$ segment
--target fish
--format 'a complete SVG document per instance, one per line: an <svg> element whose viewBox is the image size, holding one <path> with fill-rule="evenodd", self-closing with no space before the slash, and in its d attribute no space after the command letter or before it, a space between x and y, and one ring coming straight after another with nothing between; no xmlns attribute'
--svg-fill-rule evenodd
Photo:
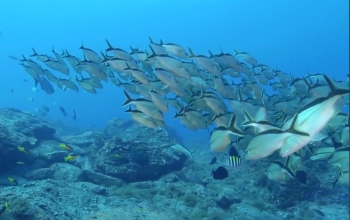
<svg viewBox="0 0 350 220"><path fill-rule="evenodd" d="M73 117L72 115L73 121L76 121L77 118L75 110L73 108Z"/></svg>
<svg viewBox="0 0 350 220"><path fill-rule="evenodd" d="M24 165L26 163L22 162L15 162L20 165Z"/></svg>
<svg viewBox="0 0 350 220"><path fill-rule="evenodd" d="M219 167L215 170L213 170L211 176L214 176L212 177L216 180L222 180L227 178L228 176L228 171L222 166Z"/></svg>
<svg viewBox="0 0 350 220"><path fill-rule="evenodd" d="M210 165L212 165L216 163L217 159L217 157L213 157L209 164Z"/></svg>
<svg viewBox="0 0 350 220"><path fill-rule="evenodd" d="M334 151L332 153L329 157L328 159L328 163L330 163L333 167L337 168L340 172L348 170L349 168L350 156L349 151L350 147L342 147L338 148Z"/></svg>
<svg viewBox="0 0 350 220"><path fill-rule="evenodd" d="M174 172L175 176L180 180L186 183L195 183L201 185L203 185L206 189L206 185L209 183L203 181L201 178L194 174L189 175L189 176L181 172Z"/></svg>
<svg viewBox="0 0 350 220"><path fill-rule="evenodd" d="M155 130L159 128L157 127L163 127L165 126L164 121L155 119L149 116L138 110L132 110L130 106L130 104L128 110L124 111L129 113L132 115L132 119L137 122L147 127L155 129Z"/></svg>
<svg viewBox="0 0 350 220"><path fill-rule="evenodd" d="M216 152L220 152L224 151L231 142L231 138L230 135L233 134L239 136L244 136L243 132L237 127L236 122L236 116L237 115L233 114L230 120L228 127L224 126L217 127L210 135L210 146L212 151Z"/></svg>
<svg viewBox="0 0 350 220"><path fill-rule="evenodd" d="M18 181L13 178L9 177L8 176L8 181L17 186L19 184Z"/></svg>
<svg viewBox="0 0 350 220"><path fill-rule="evenodd" d="M43 59L43 63L50 68L54 70L62 73L66 75L69 75L70 74L69 69L66 65L58 61L53 59L54 58L45 57L48 59L44 60Z"/></svg>
<svg viewBox="0 0 350 220"><path fill-rule="evenodd" d="M9 58L14 60L19 61L19 60L16 56L10 55L8 55Z"/></svg>
<svg viewBox="0 0 350 220"><path fill-rule="evenodd" d="M193 159L193 153L195 153L182 145L178 144L174 144L176 145L172 145L171 148L173 148L173 149L182 153L186 155L188 158Z"/></svg>
<svg viewBox="0 0 350 220"><path fill-rule="evenodd" d="M127 99L122 105L123 106L130 105L128 104L133 104L136 106L137 110L139 110L150 117L154 119L163 121L164 119L164 117L161 111L159 111L155 104L152 102L146 99L140 98L136 99L132 99L126 91L124 89L124 93Z"/></svg>
<svg viewBox="0 0 350 220"><path fill-rule="evenodd" d="M45 54L39 54L33 50L33 55L40 60L36 62L23 56L19 63L27 74L36 81L40 81L43 76L50 84L55 83L62 91L72 90L91 94L95 94L106 87L102 81L111 82L114 87L122 88L126 99L122 106L129 106L125 112L130 113L132 120L140 125L156 130L166 126L165 113L175 111L174 120L178 120L185 128L193 131L202 130L211 130L209 144L210 150L214 152L224 152L229 147L235 135L237 142L236 151L240 153L238 145L247 147L243 156L235 152L227 163L236 166L240 164L242 157L248 160L255 160L267 157L279 157L283 165L287 166L284 162L288 160L291 173L283 171L286 178L295 178L303 174L303 159L312 154L310 160L323 160L345 175L348 170L349 158L345 149L349 144L349 116L348 112L349 98L349 74L339 81L332 80L330 75L318 73L297 77L260 63L251 53L234 50L234 54L226 53L220 47L220 53L215 54L208 50L209 54L195 54L190 47L186 48L174 42L165 44L162 39L158 44L149 38L150 52L130 46L131 52L111 45L106 39L107 46L101 54L83 46L80 47L84 55L80 58L72 55L65 49L60 55L52 49L53 58ZM70 67L76 72L74 82L70 79L61 79L57 74L70 75ZM48 111L41 109L38 114L45 117ZM285 168L275 164L277 172ZM74 108L72 119L77 120ZM43 69L39 61L48 67ZM66 61L71 65L68 69ZM35 87L33 91L39 91ZM185 152L190 159L189 153Z"/></svg>
<svg viewBox="0 0 350 220"><path fill-rule="evenodd" d="M62 144L59 144L59 147L64 150L68 151L72 151L72 147L71 147L64 143L60 143Z"/></svg>
<svg viewBox="0 0 350 220"><path fill-rule="evenodd" d="M19 146L18 146L17 148L20 152L28 154L30 152L23 147Z"/></svg>
<svg viewBox="0 0 350 220"><path fill-rule="evenodd" d="M33 79L35 80L35 84L34 88L37 88L37 85L40 84L41 91L42 90L46 92L46 94L50 95L55 93L55 91L51 84L46 78L46 77L41 76L39 77L37 78L39 79Z"/></svg>
<svg viewBox="0 0 350 220"><path fill-rule="evenodd" d="M313 147L308 147L310 150L312 154L313 155L309 158L312 160L327 160L332 154L335 150L335 147L331 146L327 147L326 146L322 147L318 147L312 148Z"/></svg>
<svg viewBox="0 0 350 220"><path fill-rule="evenodd" d="M8 208L8 204L6 201L0 210L0 217L4 215Z"/></svg>
<svg viewBox="0 0 350 220"><path fill-rule="evenodd" d="M78 157L78 154L71 154L69 155L64 157L64 159L66 162L70 162L74 160Z"/></svg>
<svg viewBox="0 0 350 220"><path fill-rule="evenodd" d="M256 128L257 133L263 132L269 130L276 129L277 127L276 125L265 120L255 121L251 115L245 110L242 111L244 111L245 121L240 125L243 127L247 126L251 126L255 128Z"/></svg>
<svg viewBox="0 0 350 220"><path fill-rule="evenodd" d="M190 174L192 175L187 176L190 181L190 182L198 184L204 186L206 189L208 182L204 182L201 178L194 174Z"/></svg>
<svg viewBox="0 0 350 220"><path fill-rule="evenodd" d="M65 91L68 90L72 90L78 92L79 92L79 88L73 81L65 79L58 79L56 82L59 87Z"/></svg>
<svg viewBox="0 0 350 220"><path fill-rule="evenodd" d="M245 160L255 160L263 158L269 156L282 147L288 138L293 137L300 136L305 137L309 137L309 133L299 131L297 125L298 119L298 115L295 115L293 118L292 124L290 128L285 130L279 129L279 128L267 130L263 132L258 133L249 143L246 149L245 154Z"/></svg>
<svg viewBox="0 0 350 220"><path fill-rule="evenodd" d="M304 184L306 184L307 178L306 172L304 171L299 170L294 172L291 170L291 166L290 157L288 157L287 160L286 164L284 164L280 161L273 161L268 168L266 172L269 179L276 182L281 182L286 181L289 177L292 178L296 179L300 182Z"/></svg>
<svg viewBox="0 0 350 220"><path fill-rule="evenodd" d="M240 166L241 162L241 158L239 154L234 146L231 146L229 150L229 155L227 165L232 167L236 167Z"/></svg>
<svg viewBox="0 0 350 220"><path fill-rule="evenodd" d="M67 114L64 108L63 107L59 107L60 110L64 116L65 118L67 115Z"/></svg>
<svg viewBox="0 0 350 220"><path fill-rule="evenodd" d="M161 39L161 41L160 45L164 48L166 52L170 53L180 58L187 59L188 57L188 55L184 48L182 48L182 47L178 45L173 43L170 43L164 44Z"/></svg>
<svg viewBox="0 0 350 220"><path fill-rule="evenodd" d="M341 109L339 105L337 105L338 100L344 95L350 92L349 88L338 88L334 83L328 76L324 75L324 78L327 82L330 89L330 94L326 97L318 98L308 104L302 108L298 110L296 114L298 117L296 129L303 132L307 132L309 136L289 137L294 139L289 142L284 143L280 150L280 154L283 158L295 152L301 148L305 146L310 142L312 137L318 133L325 127L332 117L338 114ZM291 123L286 122L284 127Z"/></svg>

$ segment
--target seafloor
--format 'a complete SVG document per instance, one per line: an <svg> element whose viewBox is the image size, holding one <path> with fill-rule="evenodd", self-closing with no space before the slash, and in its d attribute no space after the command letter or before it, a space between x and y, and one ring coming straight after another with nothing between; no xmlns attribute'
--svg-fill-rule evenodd
<svg viewBox="0 0 350 220"><path fill-rule="evenodd" d="M185 145L189 148L195 150L193 161L170 147L175 144L175 131L168 133L165 129L154 130L120 119L111 120L104 129L91 131L79 132L57 124L44 121L36 116L13 109L0 109L0 211L7 202L8 208L0 218L2 220L20 219L27 220L91 220L95 219L108 220L164 220L168 219L191 220L267 219L271 220L278 219L326 219L349 220L349 188L340 186L332 189L335 173L325 164L305 161L305 166L308 172L308 182L305 186L293 180L280 184L268 180L264 173L269 162L265 160L249 162L245 160L239 168L229 168L229 178L222 180L214 180L210 175L212 170L225 163L227 155L223 153L217 156L219 161L213 165L208 165L214 155L209 150L208 143L204 143L197 139ZM65 162L64 157L73 153L79 156L71 162ZM58 147L62 142L72 147L72 151L67 151ZM24 147L28 153L18 151L18 146ZM18 185L8 180L9 176L17 181Z"/></svg>

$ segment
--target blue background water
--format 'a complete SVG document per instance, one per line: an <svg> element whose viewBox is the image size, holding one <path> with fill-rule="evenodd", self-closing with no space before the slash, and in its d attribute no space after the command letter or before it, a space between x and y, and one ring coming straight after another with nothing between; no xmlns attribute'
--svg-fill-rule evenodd
<svg viewBox="0 0 350 220"><path fill-rule="evenodd" d="M121 90L108 83L103 90L99 90L97 95L88 94L82 90L78 93L71 91L64 92L57 89L56 93L50 96L41 91L34 93L32 89L33 85L32 80L17 61L9 59L9 54L20 58L22 53L26 56L32 54L31 47L35 48L37 52L51 54L53 45L57 52L66 49L75 56L82 57L81 44L98 52L106 48L105 38L109 40L114 47L119 47L129 51L129 46L148 49L149 36L157 42L161 39L165 42L180 44L186 48L190 46L196 54L208 54L208 49L218 54L220 45L225 52L233 53L234 49L248 52L255 56L259 62L297 76L303 76L306 71L327 73L340 80L345 79L349 69L349 0L328 1L320 0L299 1L291 0L278 1L268 0L261 1L255 0L191 0L161 1L157 0L137 1L122 1L110 0L88 1L69 0L53 1L39 0L34 1L14 0L10 1L0 1L0 29L3 34L0 38L0 107L13 107L32 112L44 104L52 108L49 117L62 120L66 123L73 123L70 118L64 118L57 106L64 106L69 114L74 107L78 115L77 125L88 128L93 124L101 127L110 119L116 117L130 117L120 105L125 100ZM184 138L192 136L194 132L189 132L177 121L169 120L174 116L173 112L166 114L167 122L178 130ZM28 97L33 97L35 101L30 103ZM207 130L196 134L208 134ZM22 79L30 79L25 84ZM11 93L12 88L15 92Z"/></svg>

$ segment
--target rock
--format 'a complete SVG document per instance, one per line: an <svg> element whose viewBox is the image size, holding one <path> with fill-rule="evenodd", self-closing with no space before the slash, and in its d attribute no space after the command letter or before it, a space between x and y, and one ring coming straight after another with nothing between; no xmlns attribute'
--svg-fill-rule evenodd
<svg viewBox="0 0 350 220"><path fill-rule="evenodd" d="M32 171L31 171L25 174L25 177L29 180L40 180L49 179L53 177L54 171L52 169L48 168L41 168L43 169L39 169Z"/></svg>
<svg viewBox="0 0 350 220"><path fill-rule="evenodd" d="M28 113L25 113L19 110L8 108L0 109L0 151L2 154L0 162L0 172L3 170L9 169L8 164L13 164L13 161L29 161L32 155L19 152L17 149L18 146L22 146L29 150L39 141L50 139L54 139L55 129L51 127L48 123L39 118L38 117Z"/></svg>
<svg viewBox="0 0 350 220"><path fill-rule="evenodd" d="M53 178L57 180L76 181L78 180L82 172L81 169L75 166L68 163L56 163L50 168L54 171Z"/></svg>
<svg viewBox="0 0 350 220"><path fill-rule="evenodd" d="M31 151L33 155L39 155L35 157L42 159L48 163L64 162L64 157L72 153L78 154L79 156L83 156L87 155L87 152L78 146L74 145L68 145L73 148L72 149L71 151L67 151L60 148L59 146L60 142L58 142L55 140L44 140L46 141L41 141L40 144L36 145L34 149L32 150Z"/></svg>
<svg viewBox="0 0 350 220"><path fill-rule="evenodd" d="M49 163L53 163L64 162L64 157L68 155L69 153L70 152L62 151L57 151L49 153L41 155L40 154L40 158L47 161Z"/></svg>
<svg viewBox="0 0 350 220"><path fill-rule="evenodd" d="M85 190L94 194L102 195L106 195L107 194L107 190L106 188L102 186L96 185L90 182L79 182L74 185L79 188L80 188L85 191Z"/></svg>
<svg viewBox="0 0 350 220"><path fill-rule="evenodd" d="M114 186L119 187L125 185L125 183L121 180L117 178L115 178L92 171L88 170L83 170L79 178L80 181L84 181L93 183L98 185L107 186L105 187Z"/></svg>
<svg viewBox="0 0 350 220"><path fill-rule="evenodd" d="M16 109L6 108L4 109L0 109L0 115L2 123L5 127L13 131L23 134L23 135L33 137L39 140L52 139L55 133L55 129L50 126L49 124L38 117L31 114L23 112Z"/></svg>
<svg viewBox="0 0 350 220"><path fill-rule="evenodd" d="M103 133L99 132L96 132L88 131L78 135L70 136L61 136L60 139L63 143L65 143L69 145L75 145L81 147L86 148L93 144L95 142L102 136L103 136Z"/></svg>
<svg viewBox="0 0 350 220"><path fill-rule="evenodd" d="M156 180L170 172L182 169L187 158L186 156L172 149L171 146L176 144L173 138L163 129L154 130L134 123L124 129L122 138L118 138L120 133L110 139L98 150L95 161L95 170L110 176L116 177L128 183L141 181ZM113 134L113 132L107 129L111 129L115 132L120 130L110 125L105 128L106 133ZM119 119L118 122L113 124L120 124Z"/></svg>

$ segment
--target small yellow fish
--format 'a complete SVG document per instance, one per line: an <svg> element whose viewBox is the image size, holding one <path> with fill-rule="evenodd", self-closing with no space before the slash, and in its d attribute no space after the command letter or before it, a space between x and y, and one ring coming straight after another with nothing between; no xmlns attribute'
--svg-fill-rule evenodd
<svg viewBox="0 0 350 220"><path fill-rule="evenodd" d="M64 158L65 161L68 162L72 161L78 157L78 155L76 154L71 154L65 157Z"/></svg>
<svg viewBox="0 0 350 220"><path fill-rule="evenodd" d="M4 205L0 210L0 218L3 214L4 216L4 214L8 208L8 203L6 202L5 201Z"/></svg>
<svg viewBox="0 0 350 220"><path fill-rule="evenodd" d="M22 165L26 164L23 162L17 162L17 164Z"/></svg>
<svg viewBox="0 0 350 220"><path fill-rule="evenodd" d="M24 147L18 146L18 150L21 152L29 154L27 153L29 153Z"/></svg>
<svg viewBox="0 0 350 220"><path fill-rule="evenodd" d="M60 146L59 147L63 149L64 150L71 151L72 149L73 148L63 143L58 145Z"/></svg>
<svg viewBox="0 0 350 220"><path fill-rule="evenodd" d="M14 185L18 185L18 183L14 178L8 177L9 182L13 183Z"/></svg>

